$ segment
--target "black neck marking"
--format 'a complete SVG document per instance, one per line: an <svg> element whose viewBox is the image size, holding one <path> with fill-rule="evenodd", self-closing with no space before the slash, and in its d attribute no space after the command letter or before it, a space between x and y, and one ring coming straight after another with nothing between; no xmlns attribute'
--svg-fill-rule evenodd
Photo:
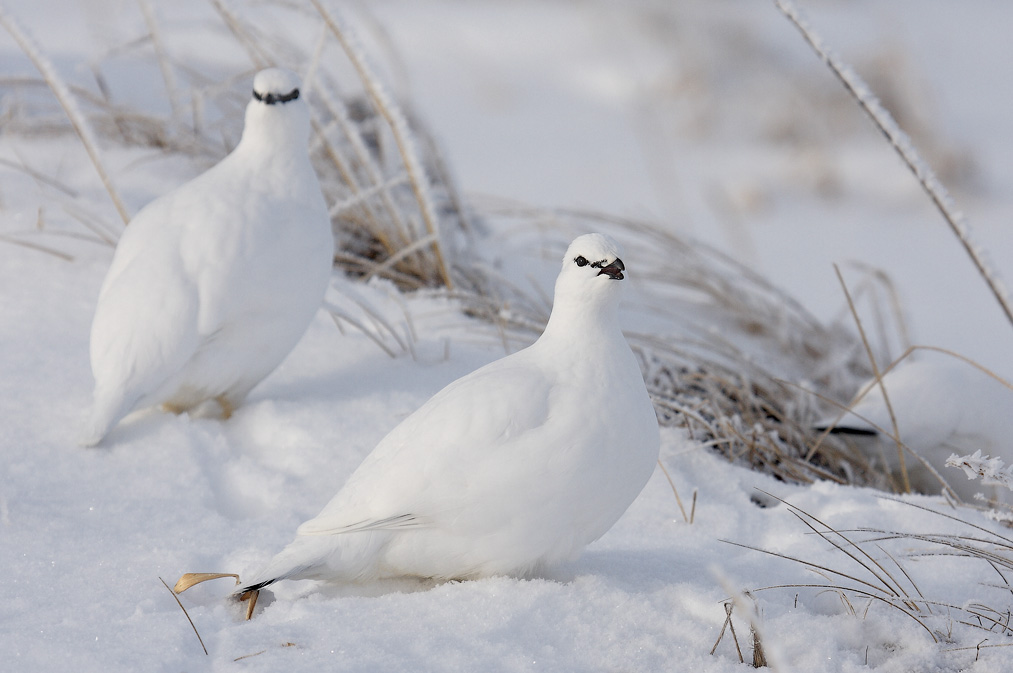
<svg viewBox="0 0 1013 673"><path fill-rule="evenodd" d="M269 92L264 94L259 93L254 88L253 93L253 98L268 105L279 103L283 104L299 98L300 93L298 88L297 88L286 94L277 94Z"/></svg>

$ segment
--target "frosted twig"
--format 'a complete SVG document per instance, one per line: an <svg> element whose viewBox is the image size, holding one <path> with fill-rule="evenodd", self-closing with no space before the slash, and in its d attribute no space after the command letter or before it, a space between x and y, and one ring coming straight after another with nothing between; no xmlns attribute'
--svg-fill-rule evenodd
<svg viewBox="0 0 1013 673"><path fill-rule="evenodd" d="M995 271L989 267L979 246L973 242L970 226L936 175L920 155L909 137L877 99L868 86L854 70L829 49L803 18L792 0L775 0L776 6L797 28L815 52L832 71L885 137L917 179L961 243L999 303L1011 325L1013 325L1013 314L1007 289Z"/></svg>
<svg viewBox="0 0 1013 673"><path fill-rule="evenodd" d="M417 158L417 153L406 121L400 109L386 92L362 56L362 50L353 33L345 27L345 22L338 19L335 13L325 7L320 0L310 0L333 33L360 77L366 90L377 109L387 122L392 132L411 182L428 233L434 237L433 248L443 283L449 288L453 289L453 283L440 246L438 221L428 189L425 174Z"/></svg>
<svg viewBox="0 0 1013 673"><path fill-rule="evenodd" d="M343 201L335 203L329 210L329 214L332 218L339 214L362 204L378 194L407 181L408 179L407 175L403 173L395 176L386 182L382 182L362 191ZM387 260L391 265L395 262L389 262L393 257ZM429 243L429 236L424 240ZM399 260L404 255L398 255Z"/></svg>
<svg viewBox="0 0 1013 673"><path fill-rule="evenodd" d="M911 489L909 477L906 467L905 457L902 443L900 437L895 414L879 368L864 330L850 293L838 266L835 263L834 268L855 322L872 368L875 380L879 387L888 412L893 432L892 436L896 443L899 463L899 469L902 479L903 493L910 493Z"/></svg>
<svg viewBox="0 0 1013 673"><path fill-rule="evenodd" d="M374 185L382 185L384 181L381 172L371 159L369 151L366 147L360 131L349 117L347 106L342 102L329 94L326 89L320 88L319 97L351 145L354 155ZM411 240L412 236L405 224L398 208L388 190L380 190L383 205L393 226L404 241ZM386 234L371 209L367 209L371 219L376 221L375 234L388 251L394 251L397 247ZM361 191L353 174L345 180L354 191Z"/></svg>
<svg viewBox="0 0 1013 673"><path fill-rule="evenodd" d="M391 269L400 261L420 249L426 246L437 242L435 235L427 235L402 248L378 265L367 274L367 279L387 272Z"/></svg>
<svg viewBox="0 0 1013 673"><path fill-rule="evenodd" d="M173 120L178 120L180 116L180 108L178 100L178 84L159 32L154 10L150 0L137 0L145 20L151 39L156 58L165 83L172 113Z"/></svg>
<svg viewBox="0 0 1013 673"><path fill-rule="evenodd" d="M0 242L3 242L24 247L55 256L66 261L73 261L75 257L59 251L53 248L29 241L23 240L4 234L0 234Z"/></svg>
<svg viewBox="0 0 1013 673"><path fill-rule="evenodd" d="M265 54L263 49L255 38L251 36L248 29L232 9L224 0L209 0L221 17L226 26L233 34L236 39L244 49L257 70L267 67L272 63L271 57Z"/></svg>
<svg viewBox="0 0 1013 673"><path fill-rule="evenodd" d="M0 5L0 22L12 36L39 71L62 107L79 137L116 209L126 225L130 219L129 214L104 166L94 133L78 106L65 82L60 78L51 62L44 54L35 39Z"/></svg>
<svg viewBox="0 0 1013 673"><path fill-rule="evenodd" d="M347 313L332 305L327 307L328 312L337 327L342 330L339 320L346 321L370 339L392 359L397 359L397 353L384 343L382 339L360 322Z"/></svg>
<svg viewBox="0 0 1013 673"><path fill-rule="evenodd" d="M983 455L979 449L974 454L961 456L952 453L945 463L946 467L956 467L962 469L969 479L981 478L984 485L999 485L1013 492L1013 466L1005 466L1002 458Z"/></svg>

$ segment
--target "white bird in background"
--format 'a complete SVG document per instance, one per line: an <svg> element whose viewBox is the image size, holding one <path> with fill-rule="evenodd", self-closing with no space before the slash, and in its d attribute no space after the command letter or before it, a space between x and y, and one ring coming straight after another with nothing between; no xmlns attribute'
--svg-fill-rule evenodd
<svg viewBox="0 0 1013 673"><path fill-rule="evenodd" d="M82 444L95 446L130 410L158 405L177 414L216 399L226 419L255 385L276 368L301 338L322 301L331 273L334 245L327 208L308 153L310 122L308 105L299 94L300 78L287 70L267 69L256 75L241 140L232 153L202 175L150 203L133 218L120 240L99 297L91 332L91 363L95 381L93 410Z"/></svg>
<svg viewBox="0 0 1013 673"><path fill-rule="evenodd" d="M970 364L953 358L918 361L905 360L884 375L882 381L895 416L901 441L925 460L943 476L961 499L971 502L979 491L1002 502L1010 502L1012 493L995 490L944 466L950 454L967 455L979 450L984 454L1002 459L1007 465L1013 463L1013 390ZM898 473L900 466L891 418L880 386L873 380L863 385L859 391L868 390L835 425L830 422L821 423L824 428L833 425L832 433L870 438L859 443L872 458L879 458L891 472ZM939 493L943 486L918 459L906 452L905 465L913 490L925 493Z"/></svg>
<svg viewBox="0 0 1013 673"><path fill-rule="evenodd" d="M466 579L497 575L523 575L577 556L584 547L607 532L643 489L657 462L660 441L658 423L636 359L620 330L617 313L625 268L617 244L601 234L579 236L568 248L556 283L552 313L543 334L533 345L481 368L448 385L394 429L373 450L319 515L301 525L294 540L234 595L250 599L249 617L259 589L282 579L318 579L347 582L396 577ZM192 585L183 576L177 590Z"/></svg>

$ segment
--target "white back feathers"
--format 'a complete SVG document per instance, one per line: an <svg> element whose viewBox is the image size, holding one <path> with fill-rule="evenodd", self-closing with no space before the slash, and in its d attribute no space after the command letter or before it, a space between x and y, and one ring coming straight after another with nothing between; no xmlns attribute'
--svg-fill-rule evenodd
<svg viewBox="0 0 1013 673"><path fill-rule="evenodd" d="M445 387L383 439L318 516L300 526L295 540L237 593L255 590L283 578L317 578L343 581L384 577L472 578L500 574L526 574L538 568L572 558L611 527L635 499L654 470L659 450L659 426L636 359L619 329L617 311L625 268L617 245L604 235L594 234L578 237L567 250L556 284L552 314L544 333L533 345L479 369Z"/></svg>
<svg viewBox="0 0 1013 673"><path fill-rule="evenodd" d="M218 400L225 416L285 358L301 337L322 300L330 275L334 247L326 205L308 155L309 109L299 94L299 77L285 70L271 69L257 73L241 141L229 156L200 176L150 203L133 218L120 240L99 297L91 331L91 361L95 382L93 411L82 444L95 445L131 409L163 404L175 411L188 410L208 400Z"/></svg>
<svg viewBox="0 0 1013 673"><path fill-rule="evenodd" d="M944 466L950 454L966 455L978 451L1013 465L1013 392L1002 383L967 363L951 358L933 358L928 360L904 361L884 375L882 381L892 408L901 440L942 474L961 498L971 502L978 491L1005 502L1013 502L1013 494L978 481L970 481L961 473ZM841 434L866 435L870 438L860 444L874 457L881 459L889 470L898 471L900 464L895 442L889 435L893 433L893 424L880 386L873 379L861 387L867 391L836 424L832 431ZM913 455L905 454L905 465L913 488L923 493L939 493L943 486ZM833 419L828 419L822 425L829 426Z"/></svg>

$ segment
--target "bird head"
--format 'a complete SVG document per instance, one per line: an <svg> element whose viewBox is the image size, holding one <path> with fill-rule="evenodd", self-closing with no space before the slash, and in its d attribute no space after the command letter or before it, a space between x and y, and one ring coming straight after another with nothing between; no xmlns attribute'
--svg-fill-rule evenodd
<svg viewBox="0 0 1013 673"><path fill-rule="evenodd" d="M592 307L609 308L613 309L617 306L626 267L620 257L622 250L614 240L602 234L594 233L580 236L571 243L563 257L561 270L556 282L553 312L565 310L567 306L581 307L577 309L586 312Z"/></svg>
<svg viewBox="0 0 1013 673"><path fill-rule="evenodd" d="M608 280L624 280L625 265L620 258L621 248L612 238L596 232L577 237L569 246L563 258L560 278L576 284L591 287L598 282Z"/></svg>
<svg viewBox="0 0 1013 673"><path fill-rule="evenodd" d="M310 133L309 108L300 93L301 80L295 73L281 68L270 68L258 72L254 79L251 100L247 107L243 140L266 146L297 144L300 150L304 150Z"/></svg>

